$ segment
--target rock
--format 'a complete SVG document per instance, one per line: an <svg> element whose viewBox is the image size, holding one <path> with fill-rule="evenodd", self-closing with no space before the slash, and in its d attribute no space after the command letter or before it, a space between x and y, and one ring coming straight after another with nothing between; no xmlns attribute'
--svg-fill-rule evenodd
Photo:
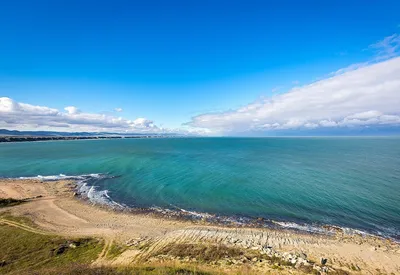
<svg viewBox="0 0 400 275"><path fill-rule="evenodd" d="M300 262L296 262L295 266L293 266L297 269L299 269L300 268L302 264Z"/></svg>
<svg viewBox="0 0 400 275"><path fill-rule="evenodd" d="M60 254L64 253L67 248L67 246L63 244L59 246L55 251L56 256L57 255L61 255Z"/></svg>
<svg viewBox="0 0 400 275"><path fill-rule="evenodd" d="M80 242L78 241L69 241L68 243L68 247L73 248L75 248L79 246L80 244Z"/></svg>
<svg viewBox="0 0 400 275"><path fill-rule="evenodd" d="M306 259L307 257L307 255L305 253L301 252L299 254L300 259L301 258Z"/></svg>
<svg viewBox="0 0 400 275"><path fill-rule="evenodd" d="M256 258L255 256L252 260L252 262L257 262L258 260L257 256Z"/></svg>
<svg viewBox="0 0 400 275"><path fill-rule="evenodd" d="M275 253L272 247L270 246L265 246L263 247L261 252L266 254L270 256L274 255L272 254Z"/></svg>
<svg viewBox="0 0 400 275"><path fill-rule="evenodd" d="M321 272L326 273L328 273L329 269L327 266L323 266L321 269Z"/></svg>
<svg viewBox="0 0 400 275"><path fill-rule="evenodd" d="M291 259L290 262L292 264L296 264L297 260L295 259Z"/></svg>
<svg viewBox="0 0 400 275"><path fill-rule="evenodd" d="M317 272L321 272L321 267L317 265L314 264L313 267L313 269L319 271Z"/></svg>
<svg viewBox="0 0 400 275"><path fill-rule="evenodd" d="M320 262L323 266L324 265L327 263L328 259L324 258L321 257Z"/></svg>

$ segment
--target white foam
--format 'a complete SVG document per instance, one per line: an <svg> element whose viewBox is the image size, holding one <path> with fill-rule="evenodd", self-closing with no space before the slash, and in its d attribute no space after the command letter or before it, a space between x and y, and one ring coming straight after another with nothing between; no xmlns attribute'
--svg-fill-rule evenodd
<svg viewBox="0 0 400 275"><path fill-rule="evenodd" d="M81 180L77 181L77 192L83 197L87 198L91 203L96 204L105 205L109 206L113 208L125 208L127 207L116 202L111 198L109 194L109 190L97 190L97 186L92 185L88 185L88 180L95 178L95 179L110 178L109 176L102 174L92 174L88 175L83 175Z"/></svg>
<svg viewBox="0 0 400 275"><path fill-rule="evenodd" d="M210 218L214 217L213 215L206 213L191 211L190 211L183 209L179 208L181 212L197 217L202 218Z"/></svg>
<svg viewBox="0 0 400 275"><path fill-rule="evenodd" d="M301 225L303 224L299 224L292 222L286 222L272 221L272 223L276 224L284 228L296 229L298 230L311 232L318 233L329 233L329 231L321 227L307 224Z"/></svg>
<svg viewBox="0 0 400 275"><path fill-rule="evenodd" d="M68 180L83 180L91 177L94 178L101 178L102 176L102 174L86 174L80 175L68 176L64 174L60 174L58 175L53 175L45 176L39 175L32 177L18 177L21 179L37 179L45 181Z"/></svg>
<svg viewBox="0 0 400 275"><path fill-rule="evenodd" d="M35 179L43 181L71 180L75 180L77 185L77 193L83 197L87 198L90 202L94 204L98 204L110 206L114 208L125 208L125 206L114 201L110 196L108 190L97 190L97 187L92 185L88 185L88 181L95 179L99 179L112 178L111 176L104 174L96 173L92 173L93 174L71 175L60 174L58 175L51 175L45 176L39 175L32 177L20 177L20 179Z"/></svg>

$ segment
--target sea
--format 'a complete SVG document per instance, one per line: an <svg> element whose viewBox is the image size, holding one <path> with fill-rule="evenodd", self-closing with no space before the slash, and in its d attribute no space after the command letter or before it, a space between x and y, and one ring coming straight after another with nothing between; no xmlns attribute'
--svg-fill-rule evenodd
<svg viewBox="0 0 400 275"><path fill-rule="evenodd" d="M112 207L126 209L147 209L164 213L175 213L195 219L213 219L217 221L242 225L256 221L262 224L312 232L320 232L331 226L338 227L347 232L378 235L400 241L400 137L273 137L267 138L148 138L0 143L0 178L39 178L43 180L70 179L78 183L78 191L91 202L97 204L106 204Z"/></svg>

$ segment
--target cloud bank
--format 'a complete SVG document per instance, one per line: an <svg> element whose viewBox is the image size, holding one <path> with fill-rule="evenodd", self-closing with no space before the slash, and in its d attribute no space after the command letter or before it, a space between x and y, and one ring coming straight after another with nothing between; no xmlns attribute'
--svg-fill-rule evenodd
<svg viewBox="0 0 400 275"><path fill-rule="evenodd" d="M0 128L27 130L91 131L134 132L144 132L149 133L172 132L184 134L207 135L234 135L238 133L250 135L290 131L294 132L309 131L315 131L333 133L356 129L380 129L384 128L395 129L400 133L400 57L395 57L400 54L400 34L394 34L367 47L376 54L371 60L351 65L334 72L327 78L308 85L293 88L285 93L277 93L279 87L273 89L271 97L259 99L240 108L223 112L206 113L195 116L187 123L183 129L167 129L156 126L153 121L145 118L139 118L132 120L114 116L123 111L121 107L113 109L113 115L86 113L74 106L66 106L63 111L43 106L36 106L15 101L7 97L0 97ZM297 81L293 84L298 85Z"/></svg>
<svg viewBox="0 0 400 275"><path fill-rule="evenodd" d="M148 132L155 133L167 130L157 127L151 120L143 118L138 118L134 120L130 120L103 114L86 113L73 106L68 106L64 108L65 112L60 111L56 109L43 106L36 106L24 103L17 102L11 98L5 97L0 97L0 128L24 130L40 129L44 130L81 131L106 131L129 132Z"/></svg>
<svg viewBox="0 0 400 275"><path fill-rule="evenodd" d="M329 128L333 129L346 127L350 128L361 127L400 126L400 57L365 66L358 66L354 69L346 71L329 78L301 87L296 87L283 94L274 95L269 98L263 98L235 110L213 113L206 113L194 117L186 125L207 129L217 133L226 134L253 131L269 131ZM385 41L385 53L394 54L386 46L397 41L397 35Z"/></svg>

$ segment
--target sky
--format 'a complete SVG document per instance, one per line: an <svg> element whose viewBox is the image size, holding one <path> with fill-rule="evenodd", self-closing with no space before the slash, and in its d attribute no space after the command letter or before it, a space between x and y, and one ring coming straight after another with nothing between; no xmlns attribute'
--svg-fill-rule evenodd
<svg viewBox="0 0 400 275"><path fill-rule="evenodd" d="M0 2L0 129L69 131L146 132L162 133L167 132L222 136L327 135L372 135L400 134L400 28L400 1L339 0L333 1L251 1L206 1L137 1L15 0Z"/></svg>

